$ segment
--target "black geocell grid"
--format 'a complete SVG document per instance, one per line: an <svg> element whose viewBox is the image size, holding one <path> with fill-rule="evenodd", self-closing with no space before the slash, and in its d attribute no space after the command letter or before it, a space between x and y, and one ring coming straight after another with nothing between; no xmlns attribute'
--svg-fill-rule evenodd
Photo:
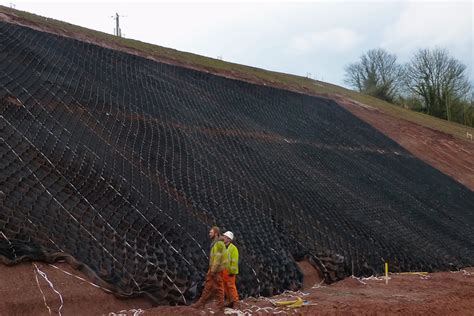
<svg viewBox="0 0 474 316"><path fill-rule="evenodd" d="M120 52L6 23L0 23L0 230L0 259L7 264L32 259L49 261L66 258L75 264L85 264L84 270L92 278L109 286L117 295L128 296L145 294L160 304L190 303L199 295L207 268L209 244L207 233L212 224L234 232L241 256L238 286L242 296L278 293L286 289L297 289L303 280L295 261L306 258L323 270L328 282L353 274L359 276L383 272L383 261L388 261L392 271L428 271L460 268L474 263L474 193L416 158L395 143L330 100L250 84L156 62Z"/></svg>

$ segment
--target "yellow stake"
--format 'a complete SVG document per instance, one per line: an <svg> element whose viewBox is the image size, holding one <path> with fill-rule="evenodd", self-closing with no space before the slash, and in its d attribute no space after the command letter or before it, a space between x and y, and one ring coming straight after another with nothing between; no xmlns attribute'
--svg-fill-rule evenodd
<svg viewBox="0 0 474 316"><path fill-rule="evenodd" d="M388 262L385 262L385 276L386 284L388 284Z"/></svg>

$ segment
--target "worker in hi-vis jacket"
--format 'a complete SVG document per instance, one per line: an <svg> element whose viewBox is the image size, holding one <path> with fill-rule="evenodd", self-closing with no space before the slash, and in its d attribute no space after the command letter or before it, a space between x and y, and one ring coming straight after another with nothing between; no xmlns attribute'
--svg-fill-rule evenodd
<svg viewBox="0 0 474 316"><path fill-rule="evenodd" d="M237 247L233 244L234 234L230 231L226 231L223 235L226 248L225 256L227 257L227 262L226 267L223 273L224 287L226 299L229 300L225 307L234 307L234 303L236 303L239 299L238 292L236 286L236 276L239 272L238 268L239 254Z"/></svg>
<svg viewBox="0 0 474 316"><path fill-rule="evenodd" d="M203 291L200 298L192 307L198 308L202 308L213 293L215 292L217 300L217 305L220 309L224 307L224 293L223 272L227 264L227 256L225 256L226 248L223 239L220 235L220 231L218 227L214 226L209 230L209 236L212 241L209 259L209 266Z"/></svg>

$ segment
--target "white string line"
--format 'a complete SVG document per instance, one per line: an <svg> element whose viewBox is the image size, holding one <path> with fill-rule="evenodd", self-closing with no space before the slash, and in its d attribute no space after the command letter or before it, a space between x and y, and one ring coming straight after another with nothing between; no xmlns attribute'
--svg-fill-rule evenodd
<svg viewBox="0 0 474 316"><path fill-rule="evenodd" d="M173 248L172 246L173 250L175 250L176 253L176 250L174 248L174 246ZM136 254L141 255L139 253ZM253 271L254 273L255 275L255 271ZM115 189L114 188L114 190L115 190ZM117 191L117 193L118 193L118 192ZM171 281L171 280L170 279L170 281ZM257 281L258 281L258 280L257 279ZM179 289L178 288L178 290L179 290Z"/></svg>
<svg viewBox="0 0 474 316"><path fill-rule="evenodd" d="M362 284L364 285L368 284L366 282L362 281L362 278L357 277L353 275L351 275L351 279L352 278L356 280Z"/></svg>
<svg viewBox="0 0 474 316"><path fill-rule="evenodd" d="M44 304L48 310L49 314L52 315L51 310L46 301L45 295L44 294L39 283L39 281L37 275L37 271L35 270L33 270L35 277L37 285L41 293L43 300ZM33 263L32 263L32 265L36 265ZM35 266L36 268L37 270L37 267Z"/></svg>
<svg viewBox="0 0 474 316"><path fill-rule="evenodd" d="M56 172L64 178L74 189L92 208L110 229L115 232L115 230L110 225L95 208L79 191L70 181L58 171L50 160L29 141L29 139L22 134L5 119L5 121L21 135L49 162ZM127 201L130 206L147 221L150 226L159 234L175 253L177 253L188 265L192 265L184 256L181 252L177 251L161 232L144 216L144 214L128 201ZM166 278L171 282L181 295L186 304L186 300L182 291L169 276L167 272L145 258L148 263L156 267L165 274ZM36 118L21 102L22 107L44 128L60 142L59 138L40 122ZM132 165L135 166L133 162L129 160L120 152L116 148L111 146L108 142L106 142L109 146ZM204 250L200 244L183 228L184 232L200 247L201 251L205 254ZM32 99L42 107L41 103L35 98L22 86L18 84ZM174 219L158 207L158 209L170 219L175 222L178 226L182 228ZM85 110L89 115L89 116L95 119L100 126L100 122L86 109ZM123 197L113 186L109 184L109 187L113 189L119 196ZM132 276L133 280L139 290L141 288ZM135 250L135 253L142 258L144 258L142 255ZM71 98L79 105L81 104L73 97ZM58 98L63 105L67 107L67 106L63 101ZM146 176L140 168L138 168L143 175ZM13 80L13 78L3 72L8 77ZM52 119L56 121L49 113L47 113ZM68 134L72 134L64 128L63 128ZM126 245L132 248L129 244L125 241ZM9 89L5 88L10 93L13 95ZM140 156L138 160L143 160ZM89 151L92 151L84 145ZM0 115L1 119L4 117ZM156 206L150 201L152 205ZM124 127L123 123L120 124ZM51 92L54 96L55 94Z"/></svg>
<svg viewBox="0 0 474 316"><path fill-rule="evenodd" d="M16 262L17 257L15 249L9 240L3 233L3 231L0 231L0 232L3 236L8 241L10 246L12 249L14 256L15 257L14 262ZM46 237L48 237L48 240L54 245L62 252L64 252L54 241L45 234ZM37 231L41 233L37 225L32 222L29 218L26 218L27 221L34 226ZM0 140L3 140L4 142L4 139L0 137Z"/></svg>
<svg viewBox="0 0 474 316"><path fill-rule="evenodd" d="M226 179L230 181L230 185L234 185L240 190L247 193L247 195L249 195L247 191L248 191L246 187L241 187L239 183L235 182L231 179L227 178L224 173L221 174L222 178L222 179ZM188 130L184 128L182 132L190 137L195 134L193 130L192 132L192 130L188 132ZM210 170L205 167L201 162L197 161L194 163L200 164L202 169L203 168L210 173ZM208 150L207 149L208 156L214 156L216 155ZM252 267L252 270L257 278L257 282L260 283L260 282L254 269ZM323 233L313 225L311 226L317 231L321 233ZM285 198L285 202L288 208L288 204L286 199ZM327 270L322 262L320 262L323 267ZM193 149L193 145L191 144L190 143L191 150ZM303 246L301 242L297 241L299 244ZM241 197L248 202L250 202L246 199ZM218 175L217 171L215 174ZM227 148L226 146L226 150L228 150ZM262 199L260 198L260 200L264 200ZM198 137L199 139L199 136L195 136Z"/></svg>
<svg viewBox="0 0 474 316"><path fill-rule="evenodd" d="M45 272L41 271L34 262L33 264L36 269L36 272L46 280L48 284L51 288L59 297L61 304L58 310L58 312L59 316L61 316L61 310L63 306L64 300L63 302L63 298L60 292L57 291L52 283L48 278Z"/></svg>
<svg viewBox="0 0 474 316"><path fill-rule="evenodd" d="M100 286L85 279L79 276L64 270L60 268L55 265L51 264L48 265L50 266L61 271L66 274L76 278L84 282L86 282L93 286L97 288L99 288L109 293L113 293L112 291L106 288Z"/></svg>
<svg viewBox="0 0 474 316"><path fill-rule="evenodd" d="M232 145L232 143L226 142L225 150L227 150L228 152L232 152L228 149L233 146ZM235 123L234 123L236 131L237 130L239 130L239 136L237 137L241 137L241 131L242 129L240 125L235 125ZM249 190L246 188L240 188L239 184L238 183L234 183L236 186L243 190L245 191ZM266 186L262 183L259 183L264 186L265 186L264 190L268 191L268 186ZM242 170L231 169L235 172L240 173L241 171ZM285 202L288 208L288 203L286 199L285 198ZM208 152L208 155L214 155L214 153L212 153ZM242 197L242 198L248 202L248 199L246 199ZM182 130L186 133L187 133L186 130ZM229 124L231 124L231 122L226 122ZM261 182L257 179L256 181L259 182ZM227 146L229 143L231 146ZM261 198L260 196L260 200L264 200ZM232 181L232 179L228 179L231 181ZM249 195L247 191L246 194ZM224 178L226 178L224 174Z"/></svg>
<svg viewBox="0 0 474 316"><path fill-rule="evenodd" d="M34 177L43 188L60 207L89 234L106 253L115 261L120 264L120 261L111 254L94 236L84 225L80 222L53 196L36 175L27 165L9 144L5 140L4 142L8 147L23 164ZM187 301L182 291L170 277L166 271L154 263L145 258L139 253L134 249L136 254L145 259L149 264L154 266L158 269L163 272L166 278L172 283L174 288L178 290L185 304ZM54 164L33 144L22 134L8 121L0 114L0 118L1 118L6 122L21 135L26 139L29 144L34 148L53 166L54 170L60 174L63 178L67 180L61 173L54 168ZM109 224L89 201L68 181L68 182L85 201L95 210L99 217L103 219L104 223L114 232L118 235L118 232ZM141 290L140 286L131 273L124 267L126 272L130 275L132 280L135 284L139 290ZM133 249L133 248L125 239L125 243L129 248ZM166 240L166 238L157 230L160 235ZM168 242L169 245L177 252L175 248Z"/></svg>
<svg viewBox="0 0 474 316"><path fill-rule="evenodd" d="M31 170L27 166L27 168L33 175L43 187L48 194L77 222L85 229L98 244L102 246L102 247L115 261L120 262L110 254L108 250L100 244L90 232L65 209L44 186L41 182ZM118 234L110 225L101 215L77 189L55 168L53 169L60 174L76 191L91 207L95 210L99 217L103 219L105 224ZM146 217L132 205L131 206L157 231L176 253L180 254L180 255L189 265L190 263L186 260L181 253L179 253L154 225L146 219ZM185 304L186 300L182 291L169 276L167 272L145 258L148 263L156 267L165 274L166 277L180 293ZM54 164L35 146L24 135L22 136L29 142L32 147L34 147L54 168ZM13 126L0 114L0 118L2 118L14 129L21 135L22 135L17 129ZM140 291L140 287L134 278L130 272L131 278ZM23 163L19 155L14 152L13 148L7 144L7 145L15 154ZM130 244L125 241L126 245L130 248L132 248ZM141 254L135 251L136 254L143 258L144 258ZM109 186L111 187L118 193L110 184ZM43 126L41 122L38 123ZM29 112L26 108L25 109Z"/></svg>
<svg viewBox="0 0 474 316"><path fill-rule="evenodd" d="M294 291L286 290L279 295L290 295L298 297L299 296L306 296L310 294L311 293L307 293L300 291L302 290Z"/></svg>
<svg viewBox="0 0 474 316"><path fill-rule="evenodd" d="M277 314L288 314L288 312L281 307L274 307L268 306L264 307L260 307L256 305L247 304L248 307L244 309L240 310L235 310L243 312L243 315L254 315L256 312L263 311L266 313Z"/></svg>
<svg viewBox="0 0 474 316"><path fill-rule="evenodd" d="M0 232L7 241L12 249L15 258L14 261L16 262L17 257L15 249L8 238L3 234L3 231L0 231ZM62 252L64 252L54 241L45 234L45 238L46 236L50 242L55 246ZM37 225L33 223L30 219L26 217L26 220L35 227L36 230L41 233ZM5 138L0 137L0 141L1 140L6 143L4 139ZM0 119L4 117L0 115Z"/></svg>
<svg viewBox="0 0 474 316"><path fill-rule="evenodd" d="M9 245L13 252L14 257L14 261L18 260L17 259L17 257L15 249L10 241L5 235L2 230L1 232L0 230L0 234L6 239L9 244Z"/></svg>
<svg viewBox="0 0 474 316"><path fill-rule="evenodd" d="M385 277L379 277L375 276L371 275L373 276L359 278L363 281L367 281L365 280L369 281L371 280L380 281L384 281L385 279ZM390 276L389 279L391 279Z"/></svg>
<svg viewBox="0 0 474 316"><path fill-rule="evenodd" d="M319 283L312 286L312 289L323 288L327 287L323 285L321 285L325 283L325 281L323 278L320 283L319 281Z"/></svg>
<svg viewBox="0 0 474 316"><path fill-rule="evenodd" d="M468 272L467 270L463 269L462 270L454 271L450 271L450 273L458 273L462 272L465 275L469 276L474 275L474 272Z"/></svg>
<svg viewBox="0 0 474 316"><path fill-rule="evenodd" d="M91 232L84 227L82 223L81 223L55 198L43 184L41 181L35 174L27 165L15 151L6 141L4 142L20 161L24 164L26 168L43 188L47 194L49 194L54 201L77 223L78 223L80 227L85 230L97 244L115 261L120 264L120 261L115 258L95 237ZM131 274L131 278L140 290L140 288L138 284L131 273L130 273L125 269L130 276ZM4 118L1 116L0 114L0 118ZM5 120L8 124L9 122Z"/></svg>
<svg viewBox="0 0 474 316"><path fill-rule="evenodd" d="M237 309L233 309L227 308L224 310L224 314L228 315L245 316L252 316L252 315L251 311L247 312L248 311L242 311Z"/></svg>
<svg viewBox="0 0 474 316"><path fill-rule="evenodd" d="M131 207L145 219L159 234L163 239L167 242L171 249L181 256L184 261L190 266L190 263L182 254L176 250L166 238L135 206L129 203ZM181 295L185 303L186 301L183 293L171 279L167 273L158 266L151 262L147 260L150 264L156 267L160 270L165 273L166 278L171 282ZM101 214L92 206L86 198L82 196L78 190L68 180L68 182L84 199L96 212L102 218ZM35 100L35 102L41 105L23 86L19 85L27 94ZM186 232L191 238L201 249L205 253L203 249L199 243L187 232ZM128 161L133 165L136 165L130 161L114 148L113 149L121 156ZM22 104L25 109L31 116L35 118L35 116ZM53 163L39 151L50 164L54 167ZM114 187L109 184L109 186L121 196L121 195ZM108 222L104 220L105 223L114 231L115 231ZM55 168L55 169L67 182L67 179ZM140 288L136 281L132 277L139 290ZM40 121L39 124L49 131ZM139 253L135 251L137 255L143 258ZM73 98L75 102L80 105L74 97ZM58 139L54 134L50 132L54 137L58 140ZM174 221L169 215L165 213L170 219ZM139 168L140 172L144 175L143 171ZM60 102L67 106L60 99ZM88 115L94 118L89 112ZM98 124L101 123L95 119ZM126 241L127 246L132 247L127 243ZM29 141L25 136L25 138L29 143ZM124 127L123 123L120 124ZM6 75L12 79L9 75ZM88 112L87 108L85 111ZM111 145L106 142L109 146ZM31 145L36 148L33 144ZM50 92L54 95L56 94ZM69 134L70 132L66 130ZM163 212L159 207L159 209ZM178 224L180 227L182 226Z"/></svg>
<svg viewBox="0 0 474 316"><path fill-rule="evenodd" d="M170 247L176 253L189 265L192 264L184 257L182 253L177 251L160 231L146 218L142 212L138 210L135 206L131 204L128 200L124 199L143 219L148 222L151 226L165 241ZM177 224L200 248L205 255L206 253L202 247L189 232L185 230L182 226L167 213L150 201L149 202L164 214L171 220ZM36 118L24 105L25 104L21 103L22 107L45 129L56 139L58 143L62 141L53 133L39 121ZM78 193L93 209L97 212L98 216L102 218L101 214L90 204L88 200L84 197L80 193L70 181L65 177L55 168L56 173L57 171ZM119 151L113 146L103 139L108 146L112 148L113 151L117 152L120 156L131 164L131 165L136 167L136 165L126 157ZM44 108L42 104L35 98L21 85L17 83L17 85L23 89L37 104ZM102 126L98 120L85 108L83 107L84 111L92 118L96 121L96 123ZM43 157L54 167L54 165L42 152L38 150ZM58 124L58 126L61 126L59 122L46 111L48 116ZM72 113L74 112L69 109L67 105L59 98L57 99ZM118 195L122 197L122 196L112 185L108 184L108 186L114 190ZM34 148L36 148L29 140L28 138L18 131ZM140 193L134 186L130 184L122 177L122 179L135 189L136 191ZM72 96L71 97L78 105L82 107L80 103ZM3 71L2 71L6 76L13 80L15 80ZM63 127L62 129L66 131L68 134L72 134L68 130ZM146 176L140 168L138 168L142 175ZM13 95L13 93L7 88L5 88L9 93ZM83 146L93 153L87 146L83 144ZM158 268L158 266L151 262L148 262ZM93 133L97 134L97 132L91 129L90 129ZM104 220L104 221L109 227L110 225L108 222ZM52 91L48 91L55 96L56 96ZM74 155L78 155L73 151L71 150ZM169 281L173 283L170 278L168 277ZM140 156L138 160L143 160ZM160 269L161 271L166 273L166 271ZM182 294L178 287L177 290ZM122 127L126 126L121 123ZM134 136L138 136L135 133ZM104 162L105 166L107 164ZM65 92L68 96L67 92Z"/></svg>
<svg viewBox="0 0 474 316"><path fill-rule="evenodd" d="M84 199L111 230L117 233L117 236L120 236L115 230L102 216L97 210L64 175L55 168L55 166L32 142L5 119L1 114L0 118L2 118L14 129L27 140L30 145L36 149L48 162L54 169L78 194L83 199ZM128 201L124 199L135 211L141 215L170 246L172 250L173 250L179 255L190 265L189 261L183 257L182 253L178 252L157 228L133 205ZM45 126L40 122L36 118L22 103L22 107L46 130L52 135L56 138L57 142L61 142L61 140ZM19 85L22 89L42 107L41 103L40 103L25 89L20 85ZM108 186L114 190L119 196L123 198L122 196L112 185L108 184ZM114 150L116 151L126 160L135 166L136 165L131 162L119 152L115 148ZM166 272L153 263L147 260L150 264L155 266L159 268L161 272ZM48 113L48 114L59 126L59 123ZM86 149L93 153L86 145L83 145ZM126 245L132 248L126 240L125 241ZM71 134L67 129L63 128L68 134ZM140 253L136 252L138 256L143 257ZM9 89L5 88L10 94L12 94ZM170 219L174 221L169 215L165 213ZM169 277L168 278L170 282L174 283ZM182 294L179 288L178 291ZM50 92L54 95L56 94ZM73 154L76 155L74 151ZM140 191L134 189L138 192ZM140 288L137 283L138 288ZM12 79L11 77L5 74Z"/></svg>
<svg viewBox="0 0 474 316"><path fill-rule="evenodd" d="M173 250L174 250L174 249L173 248ZM175 249L175 251L176 251L176 250ZM139 254L138 253L138 255L139 255ZM254 271L254 273L255 273L255 272Z"/></svg>
<svg viewBox="0 0 474 316"><path fill-rule="evenodd" d="M63 209L100 245L104 251L110 255L116 262L120 263L83 225L52 195L37 177L34 173L24 162L21 158L5 140L5 143L10 149L25 166L36 179L38 182L59 206ZM4 119L12 128L26 139L29 144L38 151L38 152L53 167L56 172L68 182L80 196L84 199L111 230L117 234L117 236L120 236L116 230L108 223L91 203L77 190L73 184L68 181L66 177L65 177L57 170L52 162L33 144L19 131L7 120L0 114L0 118ZM145 258L139 253L135 249L135 253L146 260L149 264L154 266L164 273L166 277L173 285L178 291L181 295L185 303L187 303L183 293L177 286L169 276L167 272L154 263ZM163 238L170 246L175 252L179 253L163 235L163 234L156 229L156 227L147 220L140 211L139 211L132 205L131 205L135 210L145 218L148 222ZM140 286L135 279L132 274L125 269L139 290L141 290ZM133 248L125 239L125 243L129 248L133 249ZM181 253L180 255L185 261L189 263L183 256Z"/></svg>
<svg viewBox="0 0 474 316"><path fill-rule="evenodd" d="M115 313L116 312L111 312L107 315L110 316L115 316L130 315L127 313L131 312L133 313L132 316L138 316L144 313L145 313L145 311L139 308L138 309L122 310Z"/></svg>
<svg viewBox="0 0 474 316"><path fill-rule="evenodd" d="M144 161L142 157L138 155L138 165L126 157L119 151L117 149L115 145L113 146L102 137L98 133L92 129L90 130L101 138L110 147L133 166L135 166L143 176L148 177L142 170L140 161ZM188 235L199 247L206 256L206 253L199 242L173 218L150 200L148 202L171 220L176 223L176 225L182 229L184 233ZM184 261L190 265L191 264L181 253L177 251L158 229L133 205L129 201L124 200L137 212L156 230L177 254L181 256ZM73 101L83 108L83 109L98 125L103 126L97 118L91 114L89 110L78 102L75 97L71 95L62 89L61 89L64 94L70 96ZM121 177L128 185L135 189L135 191L143 197L145 196L125 179ZM60 97L57 97L60 103L61 103L72 113L74 112L69 109L67 105L62 101ZM122 196L114 187L109 184L110 187L120 196ZM153 173L148 167L150 175L159 176L156 172ZM134 141L139 138L136 133L132 132L133 136L135 136ZM127 128L123 123L119 121L121 128ZM139 108L132 103L132 108L136 108L138 110ZM127 139L130 132L130 128L128 128L127 135ZM82 146L86 147L90 152L95 153L84 145ZM30 95L38 104L42 105L34 98ZM56 94L51 91L48 92L52 93L56 98ZM145 116L149 116L145 113L140 113ZM52 116L48 114L51 118L57 122ZM102 89L104 93L105 95L105 89ZM127 112L124 111L124 117ZM107 162L103 162L106 166ZM170 191L170 195L172 195Z"/></svg>

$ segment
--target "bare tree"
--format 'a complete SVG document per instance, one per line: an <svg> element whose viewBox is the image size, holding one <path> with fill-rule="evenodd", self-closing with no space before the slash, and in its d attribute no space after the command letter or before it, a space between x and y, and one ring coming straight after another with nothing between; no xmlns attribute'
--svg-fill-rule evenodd
<svg viewBox="0 0 474 316"><path fill-rule="evenodd" d="M405 73L406 87L413 93L417 95L422 99L428 114L443 118L450 120L452 119L452 106L466 100L469 95L470 85L465 73L466 66L459 61L451 57L446 49L435 48L435 49L420 49L405 67Z"/></svg>
<svg viewBox="0 0 474 316"><path fill-rule="evenodd" d="M345 77L344 82L350 86L357 89L361 92L368 94L387 101L393 101L402 82L403 67L397 63L397 57L382 49L372 49L360 57L360 61L349 65L345 69Z"/></svg>

